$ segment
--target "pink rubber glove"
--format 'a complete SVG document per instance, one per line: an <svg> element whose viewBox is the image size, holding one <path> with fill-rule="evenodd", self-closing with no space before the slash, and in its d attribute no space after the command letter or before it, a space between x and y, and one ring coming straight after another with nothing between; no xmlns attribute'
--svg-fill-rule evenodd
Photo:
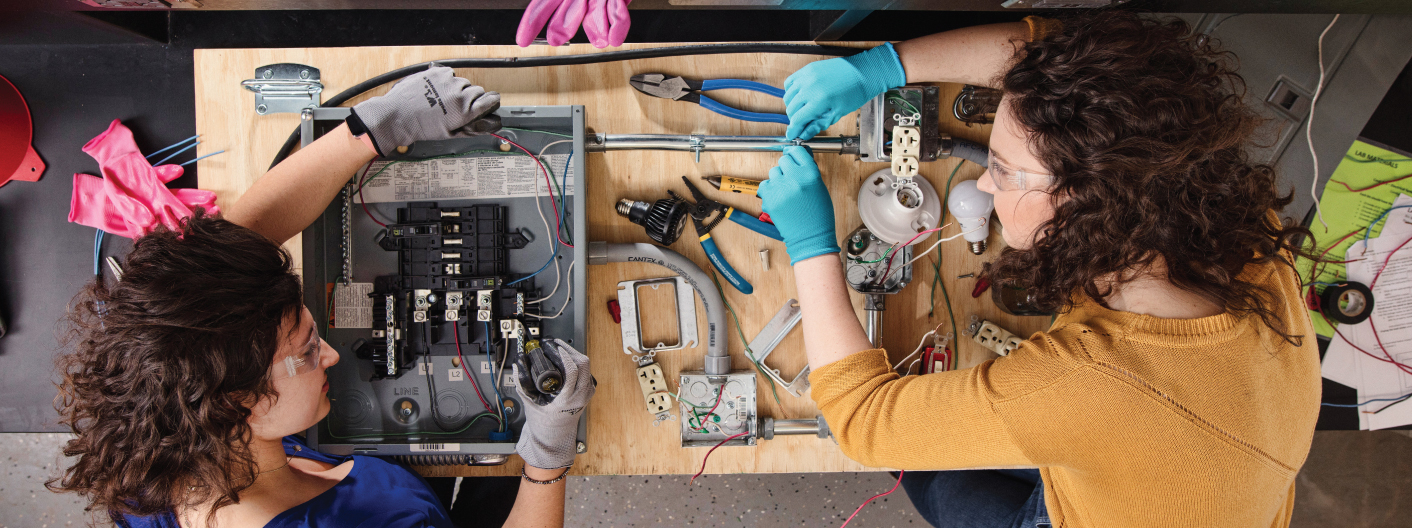
<svg viewBox="0 0 1412 528"><path fill-rule="evenodd" d="M617 47L622 45L630 26L630 17L628 11L628 6L632 0L589 0L588 12L583 21L583 29L589 40L596 48L603 48L607 46Z"/></svg>
<svg viewBox="0 0 1412 528"><path fill-rule="evenodd" d="M567 42L576 34L585 14L588 0L533 0L527 7L517 30L516 41L519 46L526 48L547 24L547 42L553 46L558 46Z"/></svg>
<svg viewBox="0 0 1412 528"><path fill-rule="evenodd" d="M106 131L86 144L82 150L99 162L103 178L80 174L74 174L74 189L71 201L70 221L130 238L140 237L160 223L177 230L180 220L193 215L192 207L205 206L211 215L220 212L215 206L215 193L197 189L168 190L165 184L181 176L184 171L179 165L164 165L154 169L138 150L130 130L115 120Z"/></svg>
<svg viewBox="0 0 1412 528"><path fill-rule="evenodd" d="M623 43L630 26L630 19L627 7L632 0L533 0L526 9L517 31L516 42L521 47L527 47L539 33L541 28L547 28L547 40L550 45L559 46L569 41L577 32L581 23L587 37L596 48L611 46L617 47Z"/></svg>

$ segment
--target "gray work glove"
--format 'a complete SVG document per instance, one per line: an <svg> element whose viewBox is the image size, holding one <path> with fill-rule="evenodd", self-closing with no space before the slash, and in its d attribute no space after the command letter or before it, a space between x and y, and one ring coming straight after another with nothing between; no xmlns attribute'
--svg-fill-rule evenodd
<svg viewBox="0 0 1412 528"><path fill-rule="evenodd" d="M499 109L500 95L496 92L489 92L465 79L456 76L451 68L443 66L433 66L427 70L405 78L384 95L372 98L353 107L349 123L353 135L368 133L380 155L388 156L398 147L424 140L439 140L498 132L501 127L500 118L492 113Z"/></svg>
<svg viewBox="0 0 1412 528"><path fill-rule="evenodd" d="M557 357L563 369L564 383L557 396L545 405L537 405L525 392L523 383L516 387L522 398L526 421L515 450L528 465L543 469L556 469L571 466L576 455L578 423L581 415L596 389L596 380L592 377L588 358L561 340L555 339L541 342L546 354ZM514 364L515 378L520 379L519 364Z"/></svg>

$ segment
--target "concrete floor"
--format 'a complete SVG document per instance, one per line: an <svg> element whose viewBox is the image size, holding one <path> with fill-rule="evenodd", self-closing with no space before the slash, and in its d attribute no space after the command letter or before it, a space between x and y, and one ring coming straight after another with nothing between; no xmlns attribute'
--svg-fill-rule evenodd
<svg viewBox="0 0 1412 528"><path fill-rule="evenodd" d="M572 477L568 482L567 525L574 527L608 526L617 527L666 526L740 527L837 526L866 498L891 488L895 480L886 473L838 473L834 474L710 475L692 489L686 476ZM1412 526L1412 441L1407 432L1318 431L1310 455L1298 478L1297 501L1293 528L1320 527L1372 528ZM68 434L0 434L0 528L41 528L87 525L88 516L77 496L52 494L44 488L44 480L60 471L60 447ZM856 528L926 526L901 490L866 507L850 525Z"/></svg>

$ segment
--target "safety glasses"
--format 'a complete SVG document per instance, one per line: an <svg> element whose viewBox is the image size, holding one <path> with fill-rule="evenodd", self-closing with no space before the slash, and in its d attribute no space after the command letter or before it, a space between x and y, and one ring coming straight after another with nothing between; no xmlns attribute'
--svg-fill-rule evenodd
<svg viewBox="0 0 1412 528"><path fill-rule="evenodd" d="M1029 190L1043 192L1047 192L1053 183L1052 175L1040 173L1033 173L1020 169L1009 168L997 160L993 150L988 149L988 161L987 172L997 188L1004 191Z"/></svg>
<svg viewBox="0 0 1412 528"><path fill-rule="evenodd" d="M298 351L285 357L281 360L277 360L272 369L272 379L279 380L293 377L318 370L322 341L315 332L311 332L311 340Z"/></svg>

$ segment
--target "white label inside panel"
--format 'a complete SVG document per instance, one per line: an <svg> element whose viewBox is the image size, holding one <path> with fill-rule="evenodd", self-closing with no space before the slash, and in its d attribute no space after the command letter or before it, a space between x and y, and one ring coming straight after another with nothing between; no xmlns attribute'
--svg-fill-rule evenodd
<svg viewBox="0 0 1412 528"><path fill-rule="evenodd" d="M537 187L539 195L547 197L549 193L548 184L535 161L526 156L513 154L489 155L407 162L373 161L368 172L375 175L363 188L363 198L367 202L392 202L471 198L488 199L522 197L534 197ZM559 195L558 186L563 185L563 195L573 195L575 176L571 167L564 173L569 154L565 152L540 158L554 175L556 180L554 194Z"/></svg>
<svg viewBox="0 0 1412 528"><path fill-rule="evenodd" d="M349 285L335 284L333 297L334 323L334 328L371 328L373 320L372 314L373 300L369 295L373 290L373 283L350 283Z"/></svg>
<svg viewBox="0 0 1412 528"><path fill-rule="evenodd" d="M423 443L421 444L411 444L409 447L411 452L455 452L460 451L460 443Z"/></svg>

